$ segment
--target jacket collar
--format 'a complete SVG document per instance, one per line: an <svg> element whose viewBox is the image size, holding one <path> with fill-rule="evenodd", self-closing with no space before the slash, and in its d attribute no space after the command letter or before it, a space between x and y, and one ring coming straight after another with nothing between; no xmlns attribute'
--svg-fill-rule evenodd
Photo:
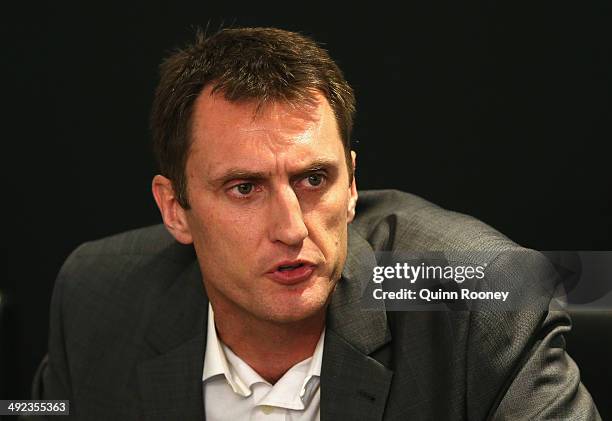
<svg viewBox="0 0 612 421"><path fill-rule="evenodd" d="M328 309L327 326L363 354L368 355L391 340L383 301L363 300L364 296L370 292L373 269L377 264L375 256L370 244L355 231L349 228L348 252L346 263L340 280L334 292Z"/></svg>
<svg viewBox="0 0 612 421"><path fill-rule="evenodd" d="M352 419L377 420L382 419L393 372L369 355L382 348L391 341L391 337L383 301L379 301L372 306L365 307L365 303L372 300L363 300L364 295L370 292L371 278L376 261L375 255L369 243L353 230L349 228L349 251L342 277L335 290L328 310L321 382L321 420Z"/></svg>
<svg viewBox="0 0 612 421"><path fill-rule="evenodd" d="M140 363L137 368L141 401L144 420L164 420L173 419L201 421L204 417L202 393L202 375L205 344L208 300L205 295L198 264L194 254L192 261L174 281L169 289L164 292L145 335L145 352L154 356Z"/></svg>
<svg viewBox="0 0 612 421"><path fill-rule="evenodd" d="M321 419L364 419L381 419L393 373L369 355L390 342L391 338L383 306L365 311L361 298L367 288L376 260L370 244L349 226L349 243L347 259L342 277L332 297L328 311L321 381ZM202 387L202 377L206 333L208 300L205 295L200 271L195 255L191 262L163 296L147 331L145 338L147 349L154 357L138 364L139 385L145 419L150 420L175 419L204 419Z"/></svg>

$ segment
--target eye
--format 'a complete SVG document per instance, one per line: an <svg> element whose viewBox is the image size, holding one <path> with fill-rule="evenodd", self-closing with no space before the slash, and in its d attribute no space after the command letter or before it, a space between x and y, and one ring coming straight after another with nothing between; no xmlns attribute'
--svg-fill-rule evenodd
<svg viewBox="0 0 612 421"><path fill-rule="evenodd" d="M306 176L299 181L300 187L304 189L317 190L323 188L327 179L326 174L322 173L311 173Z"/></svg>
<svg viewBox="0 0 612 421"><path fill-rule="evenodd" d="M233 187L233 189L241 195L245 196L250 194L253 190L254 186L253 183L242 183Z"/></svg>
<svg viewBox="0 0 612 421"><path fill-rule="evenodd" d="M234 185L230 187L227 191L228 195L235 199L246 200L251 200L256 198L259 193L263 192L263 187L260 183L254 182L249 182L245 181Z"/></svg>
<svg viewBox="0 0 612 421"><path fill-rule="evenodd" d="M323 181L323 176L320 174L312 174L307 177L307 179L309 184L314 187L319 186Z"/></svg>

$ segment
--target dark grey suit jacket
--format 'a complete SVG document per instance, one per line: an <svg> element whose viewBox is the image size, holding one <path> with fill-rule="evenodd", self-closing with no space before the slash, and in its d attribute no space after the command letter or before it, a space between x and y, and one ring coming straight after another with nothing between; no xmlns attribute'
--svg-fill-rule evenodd
<svg viewBox="0 0 612 421"><path fill-rule="evenodd" d="M591 420L600 418L590 396L580 381L578 368L566 353L563 335L570 329L570 320L563 311L549 311L551 277L537 252L528 252L518 261L514 252L518 246L491 228L473 218L442 209L415 196L395 191L361 192L356 220L350 225L348 263L329 306L321 379L321 420L527 420L544 419ZM205 350L207 302L193 248L176 243L161 226L153 226L82 245L69 257L58 276L51 304L49 352L34 380L33 398L71 399L71 414L82 420L204 420L201 377ZM483 304L476 311L394 312L362 310L361 299L364 286L357 276L376 264L374 252L380 250L487 250L480 264L487 264L488 281L523 295L521 312L503 311Z"/></svg>

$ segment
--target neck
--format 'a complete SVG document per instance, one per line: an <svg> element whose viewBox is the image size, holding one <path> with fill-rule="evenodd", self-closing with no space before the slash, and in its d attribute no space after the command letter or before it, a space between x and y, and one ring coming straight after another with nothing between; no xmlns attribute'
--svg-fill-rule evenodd
<svg viewBox="0 0 612 421"><path fill-rule="evenodd" d="M276 383L292 366L312 356L325 325L325 307L320 313L308 319L287 323L281 323L258 319L250 315L242 315L235 311L223 311L223 306L213 306L215 313L215 322L217 334L221 341L260 375L264 379L272 384Z"/></svg>

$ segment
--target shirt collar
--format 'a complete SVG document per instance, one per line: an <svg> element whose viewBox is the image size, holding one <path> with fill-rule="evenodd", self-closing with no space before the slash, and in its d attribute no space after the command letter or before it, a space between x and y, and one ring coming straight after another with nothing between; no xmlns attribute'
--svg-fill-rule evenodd
<svg viewBox="0 0 612 421"><path fill-rule="evenodd" d="M320 377L321 373L322 360L325 335L325 327L322 332L313 354L304 382L300 396L302 397L304 394L304 389L312 377Z"/></svg>
<svg viewBox="0 0 612 421"><path fill-rule="evenodd" d="M208 316L207 337L202 382L218 375L224 375L233 392L245 397L251 396L251 385L260 382L270 384L257 373L218 339L214 319L214 313L209 302L208 309ZM312 356L292 367L274 386L278 389L282 389L282 383L286 382L289 375L296 375L295 371L306 371L304 378L299 391L297 406L293 409L302 409L307 406L316 392L319 383L312 380L320 378L325 334L324 328ZM274 387L269 398L275 399Z"/></svg>
<svg viewBox="0 0 612 421"><path fill-rule="evenodd" d="M314 382L311 380L320 378L322 362L325 333L325 327L322 332L310 362L308 370L301 388L299 396L304 405L307 406L316 392L319 382Z"/></svg>
<svg viewBox="0 0 612 421"><path fill-rule="evenodd" d="M228 362L225 353L222 348L222 345L218 338L214 321L214 313L209 302L208 309L208 319L206 345L203 374L202 380L203 382L217 375L224 375L233 391L241 396L246 397L251 394L250 386L243 381L230 370Z"/></svg>

